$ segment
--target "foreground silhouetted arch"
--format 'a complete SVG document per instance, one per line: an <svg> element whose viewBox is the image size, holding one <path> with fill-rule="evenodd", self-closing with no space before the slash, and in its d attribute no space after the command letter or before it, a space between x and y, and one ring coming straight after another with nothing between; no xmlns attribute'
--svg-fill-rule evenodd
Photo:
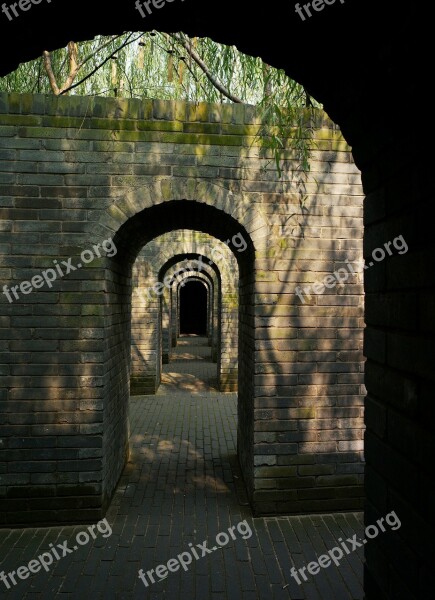
<svg viewBox="0 0 435 600"><path fill-rule="evenodd" d="M368 272L366 281L367 305L370 313L367 318L366 351L369 360L366 382L370 396L367 423L366 452L368 463L368 484L367 525L390 509L396 508L409 525L400 531L400 542L383 543L382 535L367 546L366 600L431 597L430 541L433 536L433 520L426 490L430 490L429 470L434 457L432 396L433 384L433 330L427 306L431 306L428 274L432 272L431 224L434 208L426 201L431 195L426 157L420 153L426 134L421 127L401 126L404 107L420 105L429 94L427 78L412 75L403 86L403 73L410 74L430 56L428 39L423 35L415 35L424 20L420 5L394 5L370 1L347 3L329 8L303 23L292 10L288 14L265 9L261 14L261 37L252 35L258 28L258 14L248 2L241 2L240 19L229 4L223 0L211 18L195 0L157 12L149 21L140 23L145 28L183 29L194 35L210 35L219 41L235 44L254 55L260 55L270 64L283 67L310 90L325 106L354 148L354 155L363 173L366 194L366 224L370 250L383 244L390 228L400 233L400 218L415 242L418 254L377 279ZM15 46L3 38L3 61L10 60L11 70L18 62L39 55L47 44L53 48L63 46L71 39L86 39L97 33L110 33L136 29L138 21L133 7L90 14L87 4L78 0L69 16L68 31L54 31L50 22L62 22L63 5L50 5L54 19L47 19L48 7L39 16L35 9L30 17L23 15L11 25ZM417 294L420 309L419 324L415 323L416 307L412 299L413 291ZM387 308L394 304L400 313L400 320ZM36 28L39 33L37 41L31 34ZM403 566L404 553L411 558Z"/></svg>

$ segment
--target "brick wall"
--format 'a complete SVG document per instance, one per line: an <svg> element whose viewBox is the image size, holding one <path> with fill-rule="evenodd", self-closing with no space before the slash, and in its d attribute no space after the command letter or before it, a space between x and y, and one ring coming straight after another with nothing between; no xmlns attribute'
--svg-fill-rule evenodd
<svg viewBox="0 0 435 600"><path fill-rule="evenodd" d="M394 510L402 524L399 530L379 535L366 546L365 584L366 598L372 600L429 598L433 593L432 555L435 522L432 510L434 437L433 433L434 397L433 343L435 330L434 326L433 213L431 195L428 191L430 171L417 161L414 168L409 169L411 152L416 146L416 140L393 135L382 151L361 143L355 157L364 173L366 197L364 207L365 232L364 255L368 263L374 249L381 247L384 241L402 235L409 250L400 256L396 254L365 271L365 321L364 353L367 357L365 379L368 393L365 402L366 493L365 522L370 525Z"/></svg>
<svg viewBox="0 0 435 600"><path fill-rule="evenodd" d="M104 256L46 287L10 303L3 294L0 299L2 389L1 394L1 453L5 470L0 476L2 523L49 522L94 519L104 512L123 467L128 450L127 402L129 392L133 265L142 248L158 236L179 229L196 229L225 241L241 233L248 244L244 252L229 244L239 266L239 455L254 511L259 514L354 509L362 506L363 367L362 348L363 315L362 266L342 284L313 295L303 303L294 292L297 285L312 285L362 255L362 193L360 177L340 132L320 113L317 122L317 145L302 207L301 190L292 172L295 166L293 152L286 152L283 180L278 181L271 156L255 143L258 126L251 107L152 101L0 95L0 182L2 230L2 279L11 287L70 257L77 266L82 251L113 236L118 252L113 258Z"/></svg>

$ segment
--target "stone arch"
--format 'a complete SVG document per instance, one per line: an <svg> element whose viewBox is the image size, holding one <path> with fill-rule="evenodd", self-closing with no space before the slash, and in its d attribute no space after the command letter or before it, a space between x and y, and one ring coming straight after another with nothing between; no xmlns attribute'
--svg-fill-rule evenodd
<svg viewBox="0 0 435 600"><path fill-rule="evenodd" d="M160 383L161 369L161 358L170 348L163 350L163 346L167 344L166 329L160 330L162 316L168 317L164 306L172 299L167 295L166 286L162 287L161 302L148 292L156 285L164 280L164 270L184 258L198 262L201 269L212 270L218 278L218 299L220 308L215 326L217 337L214 341L214 357L218 362L218 386L223 391L234 390L237 386L237 343L238 329L237 325L238 295L236 278L238 271L237 260L227 245L212 236L208 236L208 241L183 240L181 243L174 241L172 234L153 239L153 243L159 240L159 245L154 247L149 256L142 250L133 266L133 279L134 291L132 301L132 361L131 388L134 395L155 393ZM222 337L221 330L222 322L226 329ZM150 346L149 339L153 340Z"/></svg>
<svg viewBox="0 0 435 600"><path fill-rule="evenodd" d="M206 273L194 271L182 274L174 286L174 294L177 298L178 310L180 317L174 325L174 326L178 327L178 335L181 335L181 315L180 304L181 300L180 295L184 286L191 282L199 282L206 290L207 295L206 322L206 335L208 338L209 346L212 346L212 337L213 307L213 299L215 288L213 281L210 275Z"/></svg>
<svg viewBox="0 0 435 600"><path fill-rule="evenodd" d="M216 306L214 311L213 338L212 345L213 351L213 357L218 363L218 386L221 391L229 392L237 390L238 356L238 309L239 305L238 296L238 272L237 265L231 270L219 268L219 261L207 265L207 260L203 268L211 274L216 291ZM166 265L172 265L180 257L174 256L161 269L159 277L161 278ZM205 254L187 254L188 259L194 259L203 256L207 259L207 250L203 248Z"/></svg>
<svg viewBox="0 0 435 600"><path fill-rule="evenodd" d="M220 281L216 273L208 265L200 271L191 271L202 277L207 279L207 283L209 290L209 304L208 308L209 314L208 328L209 344L211 348L213 362L217 362L218 328L219 317L218 310L218 303L220 295ZM167 320L169 323L169 330L167 338L167 346L168 352L177 345L177 339L179 334L178 323L179 325L178 310L178 293L176 286L172 285L170 290L167 305L170 306L170 314ZM170 276L172 272L178 272L178 264L174 265L165 272ZM177 281L181 280L182 275L180 275Z"/></svg>
<svg viewBox="0 0 435 600"><path fill-rule="evenodd" d="M256 254L266 252L269 227L267 218L254 202L252 194L248 193L235 193L231 190L227 190L211 182L205 182L200 179L184 178L162 179L158 181L149 183L146 187L141 186L123 190L120 196L110 194L111 203L109 207L103 211L98 223L95 227L95 232L104 238L107 234L108 228L114 234L122 229L127 222L147 209L154 209L169 202L174 208L178 202L199 203L212 207L239 224L248 235ZM214 236L223 241L229 237L221 230L220 236ZM161 232L167 231L163 225Z"/></svg>
<svg viewBox="0 0 435 600"><path fill-rule="evenodd" d="M127 222L123 223L113 238L119 251L106 268L106 278L111 284L106 299L109 326L105 328L104 342L112 351L111 370L106 392L105 409L108 414L125 415L125 411L121 406L125 406L128 401L129 390L125 380L125 374L128 370L130 347L130 309L132 285L132 270L133 262L140 250L147 242L161 234L163 229L169 231L188 228L189 224L201 223L206 232L219 239L224 240L242 232L247 244L244 253L235 253L240 272L239 283L241 303L245 306L244 314L253 314L252 276L254 272L255 256L256 249L244 227L227 213L203 203L188 201L168 201L138 212ZM244 384L243 389L239 388L239 416L244 424L239 433L239 454L242 460L249 460L253 450L251 443L253 425L253 389L249 386ZM250 341L254 339L253 322L248 320L240 330L239 335L244 344L244 353L239 361L238 368L240 380L245 382L250 381L254 348ZM107 449L107 460L111 461L110 472L121 472L124 453L120 451L120 447L112 444ZM111 425L111 438L127 442L127 420L118 418ZM108 391L115 388L119 391L115 396ZM158 299L155 299L155 310L158 315ZM152 325L154 332L158 335L156 326ZM257 233L257 242L262 243ZM115 483L116 476L109 480Z"/></svg>

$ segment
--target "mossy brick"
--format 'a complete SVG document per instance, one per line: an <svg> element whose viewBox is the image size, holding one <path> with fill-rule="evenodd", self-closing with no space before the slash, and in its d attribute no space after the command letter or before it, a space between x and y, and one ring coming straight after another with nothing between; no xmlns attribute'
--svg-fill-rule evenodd
<svg viewBox="0 0 435 600"><path fill-rule="evenodd" d="M7 113L9 108L9 93L7 92L1 91L0 94L0 114Z"/></svg>
<svg viewBox="0 0 435 600"><path fill-rule="evenodd" d="M50 95L46 96L45 103L45 114L48 116L63 117L69 115L70 105L67 97L61 96L54 96Z"/></svg>
<svg viewBox="0 0 435 600"><path fill-rule="evenodd" d="M86 165L80 165L72 162L66 163L54 162L52 163L40 163L38 166L38 172L41 174L84 174L86 171Z"/></svg>
<svg viewBox="0 0 435 600"><path fill-rule="evenodd" d="M86 119L82 117L78 117L65 115L56 115L54 116L44 116L42 119L42 125L48 127L64 128L67 130L73 129L76 132L85 129L85 130L89 128L90 119Z"/></svg>
<svg viewBox="0 0 435 600"><path fill-rule="evenodd" d="M66 154L62 151L51 151L40 149L35 153L35 149L19 149L19 157L21 161L27 160L35 162L43 162L48 163L65 162L66 158Z"/></svg>
<svg viewBox="0 0 435 600"><path fill-rule="evenodd" d="M197 121L204 122L208 122L210 119L210 104L202 102L200 103L187 103L186 120L194 122Z"/></svg>
<svg viewBox="0 0 435 600"><path fill-rule="evenodd" d="M21 100L21 112L23 115L28 114L44 114L45 104L43 99L40 95L24 94Z"/></svg>
<svg viewBox="0 0 435 600"><path fill-rule="evenodd" d="M169 135L167 134L162 134L157 131L111 131L110 134L110 139L112 139L123 142L158 142L162 141L162 135ZM105 132L101 132L102 136Z"/></svg>
<svg viewBox="0 0 435 600"><path fill-rule="evenodd" d="M85 115L84 110L83 98L80 96L72 95L68 97L68 112L67 114L71 117L79 117ZM94 101L99 99L95 98Z"/></svg>
<svg viewBox="0 0 435 600"><path fill-rule="evenodd" d="M176 131L183 132L183 124L178 121L170 121L142 120L137 122L137 129L140 131Z"/></svg>
<svg viewBox="0 0 435 600"><path fill-rule="evenodd" d="M97 186L101 185L103 186L109 184L109 176L105 175L95 175L91 174L75 175L70 175L66 174L64 183L68 186ZM60 185L58 184L52 184L55 185Z"/></svg>
<svg viewBox="0 0 435 600"><path fill-rule="evenodd" d="M95 118L107 118L113 115L113 113L109 113L111 107L112 98L96 97L92 97L87 110L83 113L83 104L76 100L79 98L76 96L72 96L76 101L75 105L72 105L70 112L70 116L91 116Z"/></svg>
<svg viewBox="0 0 435 600"><path fill-rule="evenodd" d="M17 156L17 151L13 149L8 149L10 150L0 150L0 161L15 161Z"/></svg>
<svg viewBox="0 0 435 600"><path fill-rule="evenodd" d="M236 104L222 103L222 123L230 123L242 125L244 124L245 116L245 106L242 104Z"/></svg>
<svg viewBox="0 0 435 600"><path fill-rule="evenodd" d="M97 105L94 102L94 110L96 105L97 106L98 117L112 119L124 119L128 117L128 99L114 98L101 98ZM93 110L92 109L93 116L97 116Z"/></svg>
<svg viewBox="0 0 435 600"><path fill-rule="evenodd" d="M91 150L101 156L96 156L95 161L90 166L91 171L94 165L101 161L101 165L105 167L110 167L111 157L109 156L117 153L114 149L118 143L116 140L121 139L124 134L130 137L122 139L118 147L119 149L123 145L128 145L132 146L136 135L139 134L144 136L139 143L143 145L142 147L150 153L139 156L132 153L133 148L122 148L119 154L119 162L123 163L122 156L124 153L126 160L126 164L132 163L135 158L137 158L139 167L143 165L145 167L157 165L157 167L168 166L168 163L179 166L191 166L195 164L196 157L211 155L218 158L221 156L222 158L230 161L227 166L223 161L220 165L219 161L215 164L201 164L200 167L233 167L238 160L242 157L246 164L247 168L251 170L249 176L255 179L255 172L261 168L261 161L258 160L261 148L257 147L251 147L248 145L243 146L243 148L232 145L230 141L224 148L216 142L216 138L222 137L217 133L215 138L209 133L205 135L209 137L209 145L205 146L201 146L202 139L197 135L192 135L191 139L191 143L185 144L180 143L177 147L175 140L182 139L180 135L190 135L185 131L172 137L174 141L167 143L162 142L163 136L170 132L158 131L127 131L129 130L106 131L98 129L83 129L90 126L90 121L87 116L86 120L78 119L84 126L81 128L62 128L62 136L66 136L65 141L61 138L45 138L40 141L44 143L47 139L50 142L63 144L66 142L87 144L87 150ZM115 176L113 179L108 178L105 184L100 186L93 185L99 180L95 180L91 183L88 181L76 179L68 179L67 183L73 187L55 186L41 186L41 198L52 198L59 199L66 198L62 203L65 211L71 211L76 210L74 217L66 221L73 224L70 226L66 226L66 229L71 228L81 227L86 220L83 215L89 212L90 226L98 228L96 230L102 235L106 233L108 236L108 231L103 228L107 226L115 230L119 229L119 225L117 215L114 215L111 210L107 210L110 205L111 207L116 200L113 198L114 194L117 196L123 192L119 189L114 192L113 183L115 183L129 187L132 180L124 179L117 179ZM110 355L109 348L102 352L101 337L96 340L88 340L98 342L94 347L84 346L85 340L76 339L75 334L78 332L79 326L74 327L74 322L72 328L67 331L74 334L73 339L69 340L58 340L60 345L60 349L66 351L55 353L50 357L49 351L40 352L42 364L48 365L52 364L54 369L59 369L59 372L65 375L79 373L75 369L78 360L82 361L83 365L88 362L88 367L97 364L101 367L106 366L104 370L105 375L99 380L101 385L109 385L109 376L113 369L117 367L116 362L117 356ZM292 284L296 285L296 281L289 281L288 283L284 282L279 286L281 291L284 289L284 293L280 295L284 297L279 305L275 304L280 294L278 290L275 295L270 294L270 289L263 296L272 299L275 308L281 309L285 312L274 314L275 322L270 321L270 328L272 335L272 339L265 338L262 340L257 340L260 349L265 351L269 350L270 356L278 356L281 363L282 368L287 369L289 365L289 357L286 364L284 353L289 351L289 345L294 341L304 342L308 339L310 343L316 341L319 345L333 337L337 344L337 333L331 326L330 331L323 328L321 332L326 334L322 339L316 337L319 333L314 324L310 331L304 330L304 336L297 338L290 338L286 337L279 340L273 339L273 334L276 324L280 323L288 329L287 325L287 321L276 321L277 316L288 317L297 316L295 312L290 312L290 305L293 310L295 307L290 297L295 294L290 288L294 287ZM313 401L312 407L315 408L314 399L318 397L316 401L319 406L328 406L324 403L325 397L336 399L338 397L335 392L338 390L327 390L325 386L309 386L299 385L292 387L283 388L278 380L277 385L265 386L264 390L259 389L253 390L254 396L260 393L265 405L270 399L271 403L271 411L274 412L273 406L279 406L286 414L283 421L277 421L281 416L276 414L272 421L261 421L265 425L272 423L277 422L285 426L276 430L285 432L292 428L287 425L289 418L288 410L284 408L284 404L289 397L296 402L296 406L299 407L298 402L303 402L308 398ZM176 173L180 175L185 174L190 176L183 180L180 185L178 181L171 179L169 175L164 175L165 178L161 186L159 181L155 187L156 195L161 200L167 199L171 201L178 190L182 190L180 197L186 197L192 200L198 197L204 197L204 194L208 199L208 203L216 205L219 194L216 194L217 186L211 185L206 182L198 186L198 181L203 172L195 168L194 172L184 172L180 170ZM65 315L80 316L80 328L87 327L93 327L99 324L101 327L109 325L106 319L111 319L118 318L115 305L106 305L106 314L99 316L81 316L80 313L82 306L91 306L95 304L101 307L105 305L94 302L88 302L89 298L82 298L77 302L68 304L60 301L60 294L51 292L47 296L52 297L57 301L50 306L52 310L53 315L60 316ZM81 293L83 292L101 289L100 287L96 288L92 287L84 288L78 288L83 284L91 284L95 282L99 286L103 284L105 276L101 268L87 268L80 271L80 277L87 277L87 279L74 280L75 273L72 273L68 281L65 280L61 282L60 289L63 289L65 294L73 293L72 285L76 285L77 292L81 298ZM273 202L266 202L259 193L260 189L256 183L252 188L255 194L252 198L257 202L263 204L264 213L272 214L273 222L278 222L280 218L286 214L284 210L282 214L277 211L274 205L281 202L290 210L288 203L291 192L295 196L296 192L288 187L288 193L284 196L281 194L286 192L287 188L280 188L277 195L275 187L275 198ZM69 399L76 398L81 398L84 396L89 399L98 397L99 401L104 391L92 388L88 384L79 389L74 389L62 388L62 395ZM133 192L128 194L130 203L126 209L128 212L127 217L131 216L136 212L134 207L143 209L144 205L139 198L140 187L151 179L146 179L147 175L136 177L135 187L137 188L137 195ZM68 255L77 257L85 246L80 242L84 240L79 231L64 234L73 240L69 243L65 236L64 245L61 252L65 252L67 247L65 244L69 244L78 251ZM224 377L222 378L223 382L236 383L228 369L231 365L231 354L234 350L233 346L230 351L225 345L221 366ZM234 218L238 218L251 223L253 222L250 214L245 214L245 210L237 210L236 205L238 201L237 197L223 204L221 208L230 211ZM63 432L64 425L53 424L49 425L40 424L39 429L41 434L49 432L54 436ZM294 457L290 456L288 454L274 454L268 455L270 461L285 461L279 466L286 467L295 467L297 463L292 464L284 462ZM49 314L44 309L44 305L39 303L36 296L31 296L35 303L33 309L37 312L23 313L23 315L30 314L34 314L37 321L39 315L43 316ZM39 221L46 219L54 220L64 218L61 212L49 214L50 209L44 209L39 214ZM282 250L282 254L279 254L280 248L277 249L277 256L282 256L282 261L291 260L293 257L292 253L294 249L294 245L289 244L286 250ZM344 205L342 199L346 193L354 193L354 188L342 185L341 195L337 195L337 207ZM304 249L308 243L310 248L314 248L314 243L311 244L314 228L306 228L307 240L300 244ZM41 385L41 376L37 381L36 377L33 382L30 377L21 377L21 385ZM157 378L154 373L149 379L149 392L153 393L157 385ZM304 464L310 464L309 460L315 460L314 452L298 458ZM262 431L266 432L266 437L270 442L276 438L275 430L263 429ZM262 481L260 485L274 485L276 479L281 479L283 478L261 477L261 479L270 479L270 481ZM20 369L26 369L26 360L24 360L24 352L17 357L19 361ZM239 124L235 123L233 128L228 123L228 131L235 133L237 125L251 125L246 120L246 115L244 122ZM121 335L121 326L113 321L113 332L114 336ZM177 162L177 155L187 157L189 161L194 161L186 165ZM275 269L266 264L261 266L261 270L267 273L275 273ZM234 181L228 181L228 187L235 189L240 183L239 179ZM15 325L19 312L21 313L22 306L17 306L13 315ZM86 428L82 430L76 429L82 433L94 433L85 427L95 427L91 424L79 426ZM101 481L102 473L88 472L90 478L97 478ZM321 196L317 195L322 206L328 206L326 196ZM101 143L107 143L109 147L101 148L96 151L97 145L90 146L95 141L96 144ZM16 397L17 390L11 389L6 399ZM247 136L242 139L243 144L249 144L254 136ZM296 337L301 331L299 320L297 326L289 328L296 331ZM327 239L318 240L319 246L325 249L328 246L319 244L330 242ZM228 315L226 301L225 297L223 316L227 319ZM159 160L159 155L163 155L164 152L167 160L163 165ZM300 254L299 260L311 260L313 257ZM348 388L351 386L342 386L342 390L347 394L354 393ZM222 325L222 329L224 333L229 329L227 320ZM330 498L336 488L327 488L328 498ZM259 248L257 255L264 256L267 245L266 248ZM58 387L51 390L47 390L51 397L54 398L54 391L58 392ZM338 347L330 348L323 347L322 349L330 352L338 350ZM313 186L307 191L311 194L317 193L317 189ZM314 351L319 350L315 342L314 345L306 349ZM110 120L114 117L102 112L101 116ZM30 137L21 139L25 144L28 139L33 142L37 139ZM160 124L165 123L163 128L167 127L167 121L161 119L157 121ZM49 259L51 255L46 255L47 263L48 268L52 266ZM264 462L264 454L254 455ZM257 301L262 301L261 295L257 295L253 298ZM105 287L109 292L112 288L113 282L108 282L109 288ZM158 354L155 347L150 349L156 357ZM107 484L109 488L115 486L116 482L110 482ZM302 350L304 346L294 346L294 350ZM348 198L349 204L345 206L352 206L353 198ZM15 363L9 361L5 364L11 365L15 370ZM336 455L331 455L332 461L338 462ZM144 137L148 134L156 134L155 138ZM99 422L99 432L103 432L103 425ZM64 150L64 146L53 148L53 150ZM47 333L47 337L52 340L57 338L52 337L51 333ZM294 199L293 205L297 205L298 200L297 195ZM299 421L296 419L292 419L291 423L296 425ZM122 275L122 266L119 264L119 275ZM150 195L147 189L146 197L147 203ZM334 219L335 215L327 214L328 218ZM307 406L301 404L299 408L312 408ZM250 382L244 376L244 380L249 386ZM269 239L273 240L274 230L272 229L272 234ZM95 277L94 279L90 273L95 270ZM68 160L74 162L74 154ZM77 187L77 181L80 181L83 185ZM246 208L250 199L246 196ZM126 374L123 372L123 381L126 381ZM318 214L314 212L314 218L319 218ZM312 395L306 396L310 388ZM180 120L180 124L184 123L185 117ZM115 478L117 473L114 473L109 476ZM36 373L29 366L29 372ZM110 438L112 431L112 429L106 437ZM304 446L300 446L302 450L309 449ZM109 158L102 154L107 151ZM31 247L32 242L28 242L27 247ZM186 104L182 103L179 105L186 108ZM74 359L73 352L75 350L77 355ZM3 148L8 149L8 145L2 145ZM211 121L215 125L220 121ZM248 134L250 130L245 129L244 132ZM276 501L272 510L276 510ZM286 272L286 267L283 267L282 272ZM294 452L297 452L298 449L295 445ZM70 429L67 431L72 434L74 432ZM81 135L85 136L82 141L80 138ZM68 190L68 193L61 191L64 189ZM290 235L290 227L288 227L288 235ZM92 412L92 406L90 410L82 412ZM97 362L93 359L98 355ZM87 115L93 115L91 110ZM6 136L2 142L7 142ZM253 341L255 338L255 332L253 332ZM10 383L10 378L8 378L6 383ZM264 394L270 394L266 399ZM29 267L30 263L22 266ZM95 198L88 198L88 196L95 196ZM273 371L266 371L266 373L273 373ZM82 371L88 375L89 371ZM278 370L277 373L282 373L282 370ZM28 399L32 399L32 396L27 396ZM226 194L223 189L222 196ZM56 333L52 327L53 335ZM92 395L97 392L99 396ZM288 497L288 492L285 492L287 499ZM22 244L22 249L27 245ZM30 390L24 389L23 393ZM317 321L313 318L312 323ZM310 452L314 449L309 447ZM118 138L116 134L122 135ZM149 171L142 171L143 174ZM303 422L309 419L302 419ZM206 126L210 122L205 122ZM53 207L53 211L58 210ZM16 226L21 228L21 224ZM346 331L345 326L342 331ZM304 362L306 367L308 362ZM351 402L351 398L348 398L349 402ZM39 408L39 404L34 406ZM285 504L282 500L280 504ZM303 505L303 501L301 501L300 505ZM27 328L22 327L23 331ZM268 362L269 367L272 363ZM63 363L67 366L62 367ZM63 125L66 123L60 121ZM89 335L84 337L88 339ZM119 465L122 462L120 458ZM290 493L295 490L289 490ZM6 305L5 308L10 309ZM68 321L68 325L72 324ZM41 387L39 391L43 391ZM283 441L287 439L283 437ZM196 123L201 125L201 122ZM4 352L7 352L5 347ZM321 365L322 368L326 365ZM356 390L359 390L358 385ZM262 400L259 397L259 402ZM36 424L31 427L36 427ZM121 443L124 447L124 442ZM284 447L284 444L279 445ZM82 473L81 477L85 476ZM128 116L124 114L123 117ZM13 314L9 312L6 314ZM10 322L6 324L11 325ZM17 339L13 341L16 343ZM342 406L349 406L347 404ZM106 298L105 294L102 295ZM29 353L26 354L30 357ZM68 378L67 383L70 381ZM74 153L76 157L78 155ZM153 177L151 175L147 177ZM73 184L75 180L75 186ZM56 196L56 192L59 192ZM89 383L89 379L86 381ZM20 407L16 405L18 409ZM267 434L272 433L272 435Z"/></svg>
<svg viewBox="0 0 435 600"><path fill-rule="evenodd" d="M132 165L126 164L120 164L109 163L105 164L92 164L92 166L85 167L83 164L83 168L87 170L88 173L103 174L131 175L132 175L133 171Z"/></svg>
<svg viewBox="0 0 435 600"><path fill-rule="evenodd" d="M19 93L14 92L10 92L9 95L9 107L8 112L12 114L20 114L21 112L21 103L22 95Z"/></svg>
<svg viewBox="0 0 435 600"><path fill-rule="evenodd" d="M209 119L210 123L221 123L222 119L222 105L220 104L215 104L215 103L210 105L209 112Z"/></svg>
<svg viewBox="0 0 435 600"><path fill-rule="evenodd" d="M65 183L64 176L59 174L27 174L17 174L16 180L18 185L49 185L60 186ZM69 176L73 178L73 175Z"/></svg>
<svg viewBox="0 0 435 600"><path fill-rule="evenodd" d="M229 146L241 146L243 143L243 138L240 136L209 135L203 134L166 133L162 135L161 141L165 143L189 144L198 145L202 144L206 145Z"/></svg>
<svg viewBox="0 0 435 600"><path fill-rule="evenodd" d="M141 165L134 165L133 170L133 175L143 175L155 177L170 177L172 174L172 168L168 166L167 167L163 166Z"/></svg>
<svg viewBox="0 0 435 600"><path fill-rule="evenodd" d="M104 316L106 310L105 306L95 305L97 306L82 306L81 312L82 316Z"/></svg>
<svg viewBox="0 0 435 600"><path fill-rule="evenodd" d="M91 150L92 141L88 140L72 140L63 138L61 139L48 139L40 140L39 145L43 151L44 150L51 152L54 157L54 153L67 151L76 152L83 152ZM30 139L28 140L21 140L27 144L22 146L26 150L28 144L36 143L38 141ZM29 145L29 150L33 147Z"/></svg>
<svg viewBox="0 0 435 600"><path fill-rule="evenodd" d="M256 137L259 133L259 129L256 125L233 124L222 124L221 129L222 127L222 134L227 135L251 136Z"/></svg>
<svg viewBox="0 0 435 600"><path fill-rule="evenodd" d="M153 102L153 111L152 118L158 120L164 120L171 121L174 119L175 107L173 101L169 101L154 99Z"/></svg>
<svg viewBox="0 0 435 600"><path fill-rule="evenodd" d="M33 115L20 115L22 114L12 115L9 114L5 115L0 115L0 126L6 125L25 126L37 126L41 124L43 118Z"/></svg>
<svg viewBox="0 0 435 600"><path fill-rule="evenodd" d="M137 128L138 122L134 120L130 119L122 118L91 118L85 122L84 127L92 129L110 130L131 131L135 131Z"/></svg>
<svg viewBox="0 0 435 600"><path fill-rule="evenodd" d="M18 129L18 136L25 138L27 137L40 139L41 140L45 138L53 138L64 139L66 135L66 131L55 127L48 127L50 126L42 127L37 126L33 127L28 127L20 126Z"/></svg>
<svg viewBox="0 0 435 600"><path fill-rule="evenodd" d="M212 167L194 167L174 166L172 170L173 177L190 177L209 178L218 179L219 169Z"/></svg>
<svg viewBox="0 0 435 600"><path fill-rule="evenodd" d="M113 154L123 153L127 153L131 156L134 151L135 147L132 142L120 142L113 140L111 141L95 141L91 142L92 146L87 145L85 149L90 151L99 153L101 152ZM69 148L70 150L74 150L74 148Z"/></svg>
<svg viewBox="0 0 435 600"><path fill-rule="evenodd" d="M314 140L332 140L343 141L344 139L342 133L339 131L335 131L330 128L320 128L315 130L314 135Z"/></svg>
<svg viewBox="0 0 435 600"><path fill-rule="evenodd" d="M159 161L161 165L184 166L193 166L199 164L196 157L192 155L187 155L169 154L161 156Z"/></svg>
<svg viewBox="0 0 435 600"><path fill-rule="evenodd" d="M153 115L153 103L152 99L140 99L139 101L138 112L138 119L140 120L144 119L145 120L151 120Z"/></svg>
<svg viewBox="0 0 435 600"><path fill-rule="evenodd" d="M297 443L290 443L284 444L254 444L254 454L267 455L293 454L297 452Z"/></svg>
<svg viewBox="0 0 435 600"><path fill-rule="evenodd" d="M130 119L138 120L142 117L140 117L141 103L140 99L136 98L128 98L127 101L126 115Z"/></svg>
<svg viewBox="0 0 435 600"><path fill-rule="evenodd" d="M259 126L262 124L262 120L260 112L258 107L251 105L245 105L245 117L244 121L246 125L254 125Z"/></svg>
<svg viewBox="0 0 435 600"><path fill-rule="evenodd" d="M213 123L198 123L194 122L192 123L184 123L182 129L184 133L207 134L221 134L221 125Z"/></svg>

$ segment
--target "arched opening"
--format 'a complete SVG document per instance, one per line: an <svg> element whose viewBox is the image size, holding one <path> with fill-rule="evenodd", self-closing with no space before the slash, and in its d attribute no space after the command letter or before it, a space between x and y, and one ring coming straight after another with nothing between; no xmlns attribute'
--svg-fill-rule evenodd
<svg viewBox="0 0 435 600"><path fill-rule="evenodd" d="M180 335L195 335L205 337L207 334L207 309L208 295L205 285L197 281L188 281L185 285L181 286L180 293Z"/></svg>
<svg viewBox="0 0 435 600"><path fill-rule="evenodd" d="M142 249L133 267L132 326L132 351L131 391L133 395L155 393L160 387L162 366L170 362L172 354L177 354L176 349L179 332L179 285L187 279L201 279L209 289L210 344L212 362L216 363L218 389L224 392L236 391L238 383L238 312L239 268L237 260L230 248L234 241L237 254L242 255L246 249L241 233L222 242L217 238L195 230L179 230L156 237ZM155 343L149 345L147 324L155 310L161 311L160 332ZM159 289L160 303L150 294L155 285ZM162 361L158 361L160 350Z"/></svg>
<svg viewBox="0 0 435 600"><path fill-rule="evenodd" d="M243 223L221 210L202 202L178 200L155 205L140 212L123 224L114 237L118 252L108 274L112 284L109 303L123 317L106 330L107 344L118 348L118 355L113 357L115 366L112 372L112 382L120 389L112 409L124 417L117 420L117 429L113 433L117 439L127 441L127 418L125 410L128 403L128 389L124 377L129 362L131 305L132 291L131 276L133 264L142 248L150 241L167 232L179 229L196 229L215 237L225 243L236 258L239 271L238 285L239 311L243 318L242 325L239 329L237 349L243 347L243 354L239 349L238 370L235 374L239 381L237 446L240 463L245 466L245 476L248 487L253 473L252 439L253 419L253 390L249 383L252 379L253 352L254 302L251 283L254 270L254 247L253 242ZM155 354L161 357L160 298L156 297L150 305L143 305L148 323L147 347L139 348L139 353L143 359L147 352L155 362ZM111 444L108 459L121 466L122 458L121 448ZM160 269L157 280L166 274L168 267L178 262L175 257ZM231 337L227 336L228 346L225 352L225 359L230 361L233 348ZM151 376L160 382L162 364ZM122 334L122 343L114 346L112 339L118 339ZM245 242L244 246L236 248L241 236ZM227 371L228 379L234 377L234 371ZM225 363L222 367L223 378L226 374ZM160 291L166 286L160 281ZM228 305L227 314L232 307ZM240 380L245 384L240 387Z"/></svg>

